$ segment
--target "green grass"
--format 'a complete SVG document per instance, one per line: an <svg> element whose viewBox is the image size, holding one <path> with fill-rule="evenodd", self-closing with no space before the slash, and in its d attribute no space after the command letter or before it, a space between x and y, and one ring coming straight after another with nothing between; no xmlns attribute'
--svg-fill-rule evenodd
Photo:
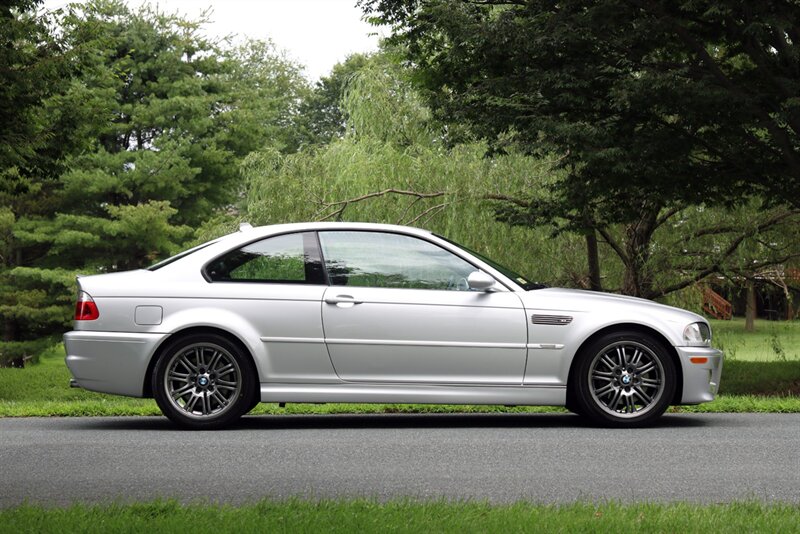
<svg viewBox="0 0 800 534"><path fill-rule="evenodd" d="M751 332L744 331L745 321L742 317L727 321L717 320L709 320L713 330L714 346L725 351L727 360L763 361L800 361L800 320L788 321L769 321L760 319L755 321L755 330Z"/></svg>
<svg viewBox="0 0 800 534"><path fill-rule="evenodd" d="M727 344L729 353L724 366L720 397L715 402L694 407L675 407L674 412L761 412L800 413L800 356L796 355L800 341L800 321L776 323L759 320L756 333L743 332L743 320L729 321L713 321L717 343ZM105 395L68 387L70 375L64 363L63 346L57 345L40 355L38 364L22 369L0 368L0 416L122 416L161 415L153 400ZM283 409L274 404L260 404L253 414L329 414L352 413L491 413L495 412L530 413L563 412L559 407L525 407L437 405L355 404L289 404ZM783 351L776 353L775 346Z"/></svg>
<svg viewBox="0 0 800 534"><path fill-rule="evenodd" d="M333 533L374 532L451 532L458 533L481 532L681 532L690 533L721 532L800 532L800 509L799 505L746 502L726 504L698 505L681 503L669 504L621 504L617 503L549 505L522 503L503 505L469 502L431 502L393 501L382 503L367 500L345 501L304 501L294 499L286 501L265 501L236 507L232 506L200 504L182 505L174 501L161 501L124 505L75 505L65 508L47 508L27 505L0 511L0 532L36 532L40 533L83 532L190 532L194 534L234 532L329 532Z"/></svg>

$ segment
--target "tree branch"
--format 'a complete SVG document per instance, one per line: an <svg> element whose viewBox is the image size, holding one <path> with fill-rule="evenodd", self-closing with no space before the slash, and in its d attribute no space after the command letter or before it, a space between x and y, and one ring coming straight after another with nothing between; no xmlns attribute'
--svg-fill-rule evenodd
<svg viewBox="0 0 800 534"><path fill-rule="evenodd" d="M662 226L668 220L683 209L682 207L676 207L671 208L666 211L659 216L656 220L655 224L655 228Z"/></svg>
<svg viewBox="0 0 800 534"><path fill-rule="evenodd" d="M370 193L349 199L340 201L324 203L314 216L314 219L321 222L336 217L340 217L350 204L355 203L372 198L393 194L416 197L417 200L421 199L441 197L447 192L441 191L430 193L422 193L414 191L390 188L384 190ZM321 214L333 208L337 209L320 218Z"/></svg>
<svg viewBox="0 0 800 534"><path fill-rule="evenodd" d="M626 266L630 264L630 259L620 244L611 236L606 227L598 226L596 229L598 233L602 236L604 241L614 250L621 260Z"/></svg>
<svg viewBox="0 0 800 534"><path fill-rule="evenodd" d="M430 214L430 216L424 221L426 222L435 215L437 214L451 203L442 203L431 207L427 209L412 219L403 224L409 225L413 224L427 215Z"/></svg>
<svg viewBox="0 0 800 534"><path fill-rule="evenodd" d="M800 214L800 210L788 210L788 211L780 213L763 222L752 229L742 233L733 240L725 251L716 258L712 265L700 271L694 276L689 279L670 285L660 289L655 289L648 293L645 298L653 298L662 296L685 288L699 281L716 272L720 272L722 263L734 253L745 239L754 235L776 224L789 217ZM764 267L769 263L763 263Z"/></svg>

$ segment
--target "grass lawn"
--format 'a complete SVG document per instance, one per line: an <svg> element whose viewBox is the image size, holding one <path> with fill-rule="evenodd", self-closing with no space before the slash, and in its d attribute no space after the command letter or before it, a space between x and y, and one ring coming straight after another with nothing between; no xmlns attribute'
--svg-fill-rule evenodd
<svg viewBox="0 0 800 534"><path fill-rule="evenodd" d="M396 501L381 503L366 500L346 501L303 501L295 499L281 502L265 501L239 507L196 504L183 506L171 500L125 505L90 506L76 505L65 508L48 508L25 506L0 511L0 532L37 532L41 533L82 532L184 532L188 529L191 533L258 532L459 532L624 532L628 531L701 533L710 532L798 532L800 528L800 506L785 504L736 503L707 505L675 504L594 504L543 505L520 503L501 505L468 502L464 503Z"/></svg>
<svg viewBox="0 0 800 534"><path fill-rule="evenodd" d="M677 412L800 412L800 357L784 357L767 359L768 354L764 348L774 333L783 347L792 347L783 354L793 354L799 349L793 344L800 334L800 322L786 323L769 323L761 321L757 332L738 335L735 322L716 321L714 325L725 343L725 336L740 348L725 363L720 396L715 402L691 407L675 407L670 410ZM153 400L105 395L67 387L70 375L64 363L63 346L57 345L40 355L39 363L23 369L0 369L0 416L70 416L161 415ZM284 414L387 413L407 412L411 413L496 412L529 413L558 412L564 410L556 407L518 407L488 406L349 404L290 404L281 409L275 404L261 404L254 410L253 414ZM743 354L754 358L740 358Z"/></svg>
<svg viewBox="0 0 800 534"><path fill-rule="evenodd" d="M725 351L727 360L766 361L800 361L800 320L790 321L769 321L760 319L755 321L755 332L746 332L744 328L745 322L744 318L735 318L729 321L717 320L710 320L713 334L713 345Z"/></svg>

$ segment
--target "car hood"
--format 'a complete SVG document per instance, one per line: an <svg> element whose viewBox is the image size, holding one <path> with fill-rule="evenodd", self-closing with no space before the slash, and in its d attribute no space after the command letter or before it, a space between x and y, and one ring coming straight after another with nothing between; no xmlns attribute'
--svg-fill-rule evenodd
<svg viewBox="0 0 800 534"><path fill-rule="evenodd" d="M698 321L706 322L702 316L689 311L658 303L645 299L621 295L583 290L556 288L547 288L523 293L520 296L526 309L545 312L596 312L601 313L608 318L609 322L616 322L622 320L637 322L642 322L643 316L659 319L666 322L686 324Z"/></svg>

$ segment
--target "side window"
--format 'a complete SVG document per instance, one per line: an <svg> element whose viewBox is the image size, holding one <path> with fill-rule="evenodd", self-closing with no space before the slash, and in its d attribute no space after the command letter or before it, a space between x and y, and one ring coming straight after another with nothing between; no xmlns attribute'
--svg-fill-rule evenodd
<svg viewBox="0 0 800 534"><path fill-rule="evenodd" d="M469 291L466 278L476 268L459 257L444 249L421 239L405 235L376 232L331 231L319 233L323 256L331 286L348 286Z"/></svg>
<svg viewBox="0 0 800 534"><path fill-rule="evenodd" d="M322 283L321 268L318 260L306 254L307 249L316 250L316 243L312 233L296 233L267 238L250 244L221 256L207 266L206 271L212 281L268 282L279 283Z"/></svg>

